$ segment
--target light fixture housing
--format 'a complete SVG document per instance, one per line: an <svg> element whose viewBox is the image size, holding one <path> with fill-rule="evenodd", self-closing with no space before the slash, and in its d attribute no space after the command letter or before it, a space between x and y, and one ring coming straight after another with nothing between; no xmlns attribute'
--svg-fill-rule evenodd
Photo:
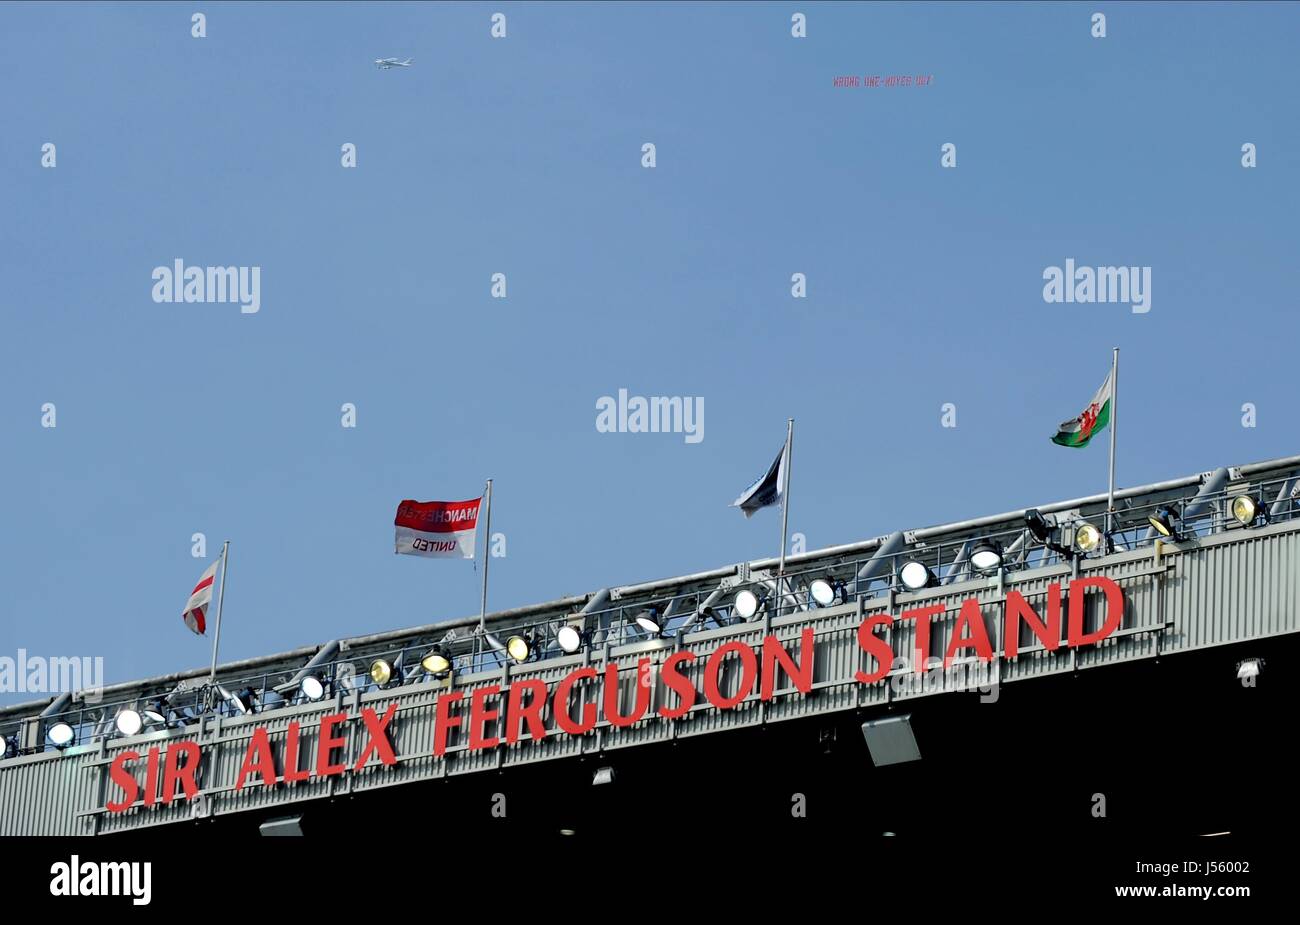
<svg viewBox="0 0 1300 925"><path fill-rule="evenodd" d="M166 702L160 698L152 701L141 713L146 725L166 725L168 721L168 715L170 709Z"/></svg>
<svg viewBox="0 0 1300 925"><path fill-rule="evenodd" d="M761 603L759 596L753 591L747 588L737 593L733 602L733 609L736 615L745 620L751 619L757 612Z"/></svg>
<svg viewBox="0 0 1300 925"><path fill-rule="evenodd" d="M373 682L381 687L386 686L393 681L397 675L397 671L393 663L384 658L374 659L370 667L369 674Z"/></svg>
<svg viewBox="0 0 1300 925"><path fill-rule="evenodd" d="M846 593L845 584L827 575L809 582L809 595L814 605L818 607L828 607L844 602Z"/></svg>
<svg viewBox="0 0 1300 925"><path fill-rule="evenodd" d="M65 748L71 745L75 742L76 736L75 731L72 726L65 722L60 721L51 726L47 732L48 739L56 748Z"/></svg>
<svg viewBox="0 0 1300 925"><path fill-rule="evenodd" d="M998 541L991 539L985 539L975 543L970 552L968 559L973 570L987 575L995 572L1003 565L1003 548Z"/></svg>
<svg viewBox="0 0 1300 925"><path fill-rule="evenodd" d="M300 690L303 696L308 700L313 701L317 701L323 698L325 691L325 686L319 677L309 674L303 678L300 684Z"/></svg>
<svg viewBox="0 0 1300 925"><path fill-rule="evenodd" d="M600 785L612 783L615 778L615 773L613 767L602 767L595 770L592 781L593 785Z"/></svg>
<svg viewBox="0 0 1300 925"><path fill-rule="evenodd" d="M1041 543L1045 543L1050 535L1052 528L1039 510L1035 508L1026 510L1024 516L1026 526L1035 539Z"/></svg>
<svg viewBox="0 0 1300 925"><path fill-rule="evenodd" d="M910 591L917 591L936 584L936 579L930 568L922 562L916 559L908 559L899 569L899 577L904 586Z"/></svg>
<svg viewBox="0 0 1300 925"><path fill-rule="evenodd" d="M531 637L526 634L517 634L509 637L506 642L506 652L516 663L522 663L528 660L533 652L533 643Z"/></svg>
<svg viewBox="0 0 1300 925"><path fill-rule="evenodd" d="M561 649L568 654L573 654L579 651L583 644L583 635L577 626L570 624L565 624L556 631L556 639Z"/></svg>
<svg viewBox="0 0 1300 925"><path fill-rule="evenodd" d="M16 738L0 736L0 760L14 756L18 753Z"/></svg>
<svg viewBox="0 0 1300 925"><path fill-rule="evenodd" d="M1101 531L1094 525L1085 521L1080 521L1076 527L1074 543L1079 551L1085 554L1092 552L1102 545L1104 537Z"/></svg>
<svg viewBox="0 0 1300 925"><path fill-rule="evenodd" d="M1259 675L1264 663L1263 659L1255 658L1248 658L1239 663L1237 667L1237 679L1244 680L1256 677Z"/></svg>
<svg viewBox="0 0 1300 925"><path fill-rule="evenodd" d="M1156 513L1148 517L1149 524L1161 535L1174 541L1178 541L1182 538L1173 524L1175 513L1167 506L1162 506L1157 509Z"/></svg>
<svg viewBox="0 0 1300 925"><path fill-rule="evenodd" d="M1267 509L1258 503L1255 498L1249 495L1239 495L1232 498L1229 505L1231 516L1243 527L1251 527L1261 516L1267 524Z"/></svg>
<svg viewBox="0 0 1300 925"><path fill-rule="evenodd" d="M656 607L650 607L636 615L634 619L637 625L644 631L653 636L657 636L661 634L663 629L662 620Z"/></svg>
<svg viewBox="0 0 1300 925"><path fill-rule="evenodd" d="M229 699L231 704L237 708L242 714L246 715L252 712L255 695L251 687L246 687L237 694L232 694Z"/></svg>
<svg viewBox="0 0 1300 925"><path fill-rule="evenodd" d="M436 677L444 675L450 671L452 666L451 658L440 645L435 645L424 657L421 661L421 666L425 672Z"/></svg>
<svg viewBox="0 0 1300 925"><path fill-rule="evenodd" d="M144 726L144 720L140 712L133 709L124 709L117 714L114 722L118 733L124 736L132 736L138 734Z"/></svg>

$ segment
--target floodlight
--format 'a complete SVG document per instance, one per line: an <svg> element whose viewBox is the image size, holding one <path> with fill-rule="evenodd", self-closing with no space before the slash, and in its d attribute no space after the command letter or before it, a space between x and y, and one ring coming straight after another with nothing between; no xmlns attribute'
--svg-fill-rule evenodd
<svg viewBox="0 0 1300 925"><path fill-rule="evenodd" d="M814 604L820 607L828 607L845 601L846 595L845 583L830 576L820 578L814 579L809 585L809 594Z"/></svg>
<svg viewBox="0 0 1300 925"><path fill-rule="evenodd" d="M166 725L167 721L167 715L170 711L169 707L163 699L159 698L152 701L149 705L142 713L146 725Z"/></svg>
<svg viewBox="0 0 1300 925"><path fill-rule="evenodd" d="M1027 509L1024 516L1027 527L1036 540L1041 543L1046 541L1051 532L1051 527L1038 509Z"/></svg>
<svg viewBox="0 0 1300 925"><path fill-rule="evenodd" d="M435 645L426 656L422 659L421 664L426 673L436 676L446 674L453 666L450 658L440 645Z"/></svg>
<svg viewBox="0 0 1300 925"><path fill-rule="evenodd" d="M640 628L650 635L658 636L662 631L662 620L657 609L653 607L651 607L636 615L635 621Z"/></svg>
<svg viewBox="0 0 1300 925"><path fill-rule="evenodd" d="M325 690L324 685L320 679L314 675L310 674L303 678L300 684L300 691L305 698L311 701L318 701L324 696Z"/></svg>
<svg viewBox="0 0 1300 925"><path fill-rule="evenodd" d="M1264 663L1262 659L1254 658L1250 658L1239 663L1237 667L1237 678L1240 680L1250 679L1258 676Z"/></svg>
<svg viewBox="0 0 1300 925"><path fill-rule="evenodd" d="M48 731L48 737L51 743L58 748L63 748L75 743L76 734L72 726L65 722L57 722Z"/></svg>
<svg viewBox="0 0 1300 925"><path fill-rule="evenodd" d="M748 589L744 589L737 594L734 600L733 607L735 613L743 619L749 620L757 613L760 603L759 597L752 591Z"/></svg>
<svg viewBox="0 0 1300 925"><path fill-rule="evenodd" d="M18 749L16 739L12 737L0 737L0 760L14 756L18 753Z"/></svg>
<svg viewBox="0 0 1300 925"><path fill-rule="evenodd" d="M1086 554L1098 548L1103 538L1101 531L1091 523L1081 521L1075 531L1075 545L1078 550Z"/></svg>
<svg viewBox="0 0 1300 925"><path fill-rule="evenodd" d="M115 719L115 725L118 733L124 736L132 736L138 734L143 727L144 722L140 713L133 709L125 709L118 713Z"/></svg>
<svg viewBox="0 0 1300 925"><path fill-rule="evenodd" d="M1231 516L1243 527L1251 527L1262 514L1267 522L1267 513L1254 498L1248 495L1241 495L1233 498L1230 503Z"/></svg>
<svg viewBox="0 0 1300 925"><path fill-rule="evenodd" d="M1163 536L1177 541L1181 539L1177 529L1173 526L1174 514L1168 506L1161 506L1154 515L1148 517L1149 524Z"/></svg>
<svg viewBox="0 0 1300 925"><path fill-rule="evenodd" d="M242 714L249 714L252 710L255 695L251 687L247 687L237 694L233 694L229 696L229 702Z"/></svg>
<svg viewBox="0 0 1300 925"><path fill-rule="evenodd" d="M569 654L574 654L583 646L582 632L575 626L571 624L564 624L556 633L557 642L564 651Z"/></svg>
<svg viewBox="0 0 1300 925"><path fill-rule="evenodd" d="M975 544L969 555L969 561L972 568L976 571L987 574L995 572L1003 564L1003 551L1000 543L995 540L981 540Z"/></svg>
<svg viewBox="0 0 1300 925"><path fill-rule="evenodd" d="M510 657L519 663L526 662L532 653L532 641L529 636L516 634L509 637L506 643L506 651Z"/></svg>
<svg viewBox="0 0 1300 925"><path fill-rule="evenodd" d="M936 583L935 576L928 566L916 559L910 559L899 569L899 575L905 587L913 591L920 590Z"/></svg>
<svg viewBox="0 0 1300 925"><path fill-rule="evenodd" d="M383 658L380 658L373 661L370 667L369 674L373 682L381 687L388 685L396 676L400 679L393 663Z"/></svg>
<svg viewBox="0 0 1300 925"><path fill-rule="evenodd" d="M615 775L613 767L602 767L595 770L593 777L592 785L600 785L613 783Z"/></svg>

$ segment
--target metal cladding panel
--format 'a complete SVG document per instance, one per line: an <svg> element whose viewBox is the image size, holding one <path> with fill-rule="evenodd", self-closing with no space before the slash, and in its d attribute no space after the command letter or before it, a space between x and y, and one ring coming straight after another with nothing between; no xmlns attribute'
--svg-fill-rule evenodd
<svg viewBox="0 0 1300 925"><path fill-rule="evenodd" d="M650 640L453 678L450 687L460 698L460 725L449 730L446 755L432 755L438 698L448 692L448 683L428 680L235 718L210 717L199 725L0 761L0 835L105 833L281 805L452 775L466 774L836 712L1104 666L1193 649L1300 631L1300 523L1293 521L1252 530L1233 530L1156 550L1149 548L1019 572L885 597L761 621L693 631L681 639ZM125 749L141 754L180 741L195 741L203 748L199 798L110 813L102 810L111 793L106 766ZM575 723L594 710L599 721L583 736L560 730L553 696L539 714L548 734L537 742L524 726L516 742L470 750L469 707L478 690L482 707L501 713L512 692L550 692L576 669L586 667L595 676L574 686L568 714ZM1105 594L1067 589L1059 599L1060 645L1053 651L1024 624L1017 633L1018 657L1005 658L1008 597L1049 626L1055 587L1096 575L1114 579L1123 589L1126 603L1119 628L1099 644L1067 647L1071 595L1079 595L1083 633L1098 630ZM277 768L282 769L295 723L300 771L317 763L320 720L333 713L348 717L338 730L346 739L334 759L350 769L343 774L266 787L259 782L234 790L257 729L262 728ZM932 606L930 657L943 658L952 640L982 626L998 659L981 665L966 647L952 671L914 670L918 622L902 614ZM799 692L785 669L775 672L772 700L759 699L766 636L775 635L796 666L804 664L805 631L811 629L814 659L811 691ZM859 647L858 631L863 619L884 613L899 618L875 631L895 652L888 675L870 685L857 683L855 672L876 670L875 661ZM679 720L660 717L657 708L678 706L679 699L656 669L679 648L698 654L678 669L698 691L693 708ZM353 770L370 739L361 712L368 707L380 718L395 703L395 717L387 728L398 762L386 767L373 755L361 771ZM620 728L604 719L607 698L626 714L640 699L647 707L644 718ZM732 709L716 709L703 694L713 678L722 697L745 695ZM605 689L606 665L618 665L617 692ZM496 719L484 735L505 739L504 719ZM131 770L141 789L146 780L143 760Z"/></svg>
<svg viewBox="0 0 1300 925"><path fill-rule="evenodd" d="M1255 530L1235 530L1202 540L1202 546L1179 554L1177 576L1171 584L1166 616L1173 622L1177 648L1192 648L1295 631L1300 583L1300 534L1288 523Z"/></svg>
<svg viewBox="0 0 1300 925"><path fill-rule="evenodd" d="M88 817L78 817L77 812L93 804L97 778L88 770L96 758L98 749L87 747L76 753L50 757L42 756L12 759L4 761L0 784L0 835L63 835L94 834L94 821Z"/></svg>

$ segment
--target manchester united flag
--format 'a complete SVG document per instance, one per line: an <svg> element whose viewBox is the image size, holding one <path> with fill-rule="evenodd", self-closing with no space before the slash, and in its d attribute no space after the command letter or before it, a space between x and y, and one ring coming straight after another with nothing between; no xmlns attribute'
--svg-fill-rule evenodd
<svg viewBox="0 0 1300 925"><path fill-rule="evenodd" d="M422 502L404 499L398 506L395 521L395 553L438 558L474 558L475 553L477 521L482 498L465 501L444 501Z"/></svg>

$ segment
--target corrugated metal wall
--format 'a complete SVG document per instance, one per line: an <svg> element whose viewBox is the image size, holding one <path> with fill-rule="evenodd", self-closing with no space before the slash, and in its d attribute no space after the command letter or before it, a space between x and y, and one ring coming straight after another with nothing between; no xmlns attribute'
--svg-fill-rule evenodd
<svg viewBox="0 0 1300 925"><path fill-rule="evenodd" d="M875 667L857 646L856 631L863 617L941 603L949 609L933 619L931 654L942 656L953 633L961 602L977 597L994 650L1003 652L1002 613L1007 589L1019 592L1042 615L1049 584L1068 582L1075 574L1065 565L1008 574L1003 585L983 579L888 599L874 599L774 620L695 632L684 640L643 642L454 680L465 709L475 688L508 685L511 679L541 679L550 687L577 668L591 664L599 678L574 689L570 716L580 718L584 702L596 702L603 717L605 660L619 664L618 706L628 713L646 676L636 669L641 658L657 666L680 646L701 656L681 670L702 693L709 655L724 643L738 641L759 648L766 633L774 633L802 663L801 636L805 626L814 629L814 687L809 694L798 693L783 672L778 674L775 699L761 703L757 687L733 709L717 710L700 695L692 711L675 722L655 715L659 705L677 705L677 695L651 672L647 718L619 729L602 720L588 736L559 733L549 704L543 713L548 737L470 752L465 727L452 731L446 756L433 758L435 703L442 685L418 684L236 719L210 717L203 725L0 762L0 834L94 834L292 803L308 799L521 764L883 704L890 701L1012 681L1299 631L1296 606L1300 579L1300 525L1287 523L1250 531L1238 530L1203 539L1157 561L1151 548L1088 561L1080 576L1102 575L1119 581L1127 596L1123 621L1117 633L1098 646L1047 653L1025 627L1020 633L1021 656L922 677L903 667L872 686L856 683L854 673ZM319 718L339 711L350 715L341 757L351 768L369 740L359 714L367 705L381 714L395 701L399 710L389 729L399 764L385 767L373 758L365 770L268 788L254 783L235 793L234 787L254 729L266 727L280 767L291 722L299 724L299 767L310 767L316 756ZM183 739L202 744L201 798L113 814L102 811L109 794L107 765L122 749L140 752ZM896 655L912 651L917 621L900 619L889 628L887 637ZM725 697L734 694L742 680L740 658L727 658L718 688ZM1088 595L1085 629L1098 627L1100 595ZM145 771L137 766L135 776L143 788Z"/></svg>

